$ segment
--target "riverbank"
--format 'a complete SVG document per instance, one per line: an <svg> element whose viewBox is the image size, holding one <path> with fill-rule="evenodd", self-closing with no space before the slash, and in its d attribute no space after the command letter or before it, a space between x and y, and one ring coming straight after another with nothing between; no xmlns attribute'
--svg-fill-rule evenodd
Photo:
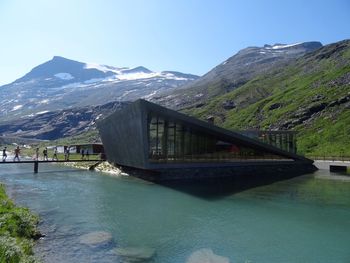
<svg viewBox="0 0 350 263"><path fill-rule="evenodd" d="M125 173L120 169L114 166L108 162L106 161L104 161L95 166L93 170L96 171L106 173L113 176L125 176L129 175ZM80 169L89 170L90 168L93 164L91 163L76 162L72 162L70 163L66 163L63 165L74 167Z"/></svg>
<svg viewBox="0 0 350 263"><path fill-rule="evenodd" d="M34 240L39 238L41 235L37 228L38 221L38 217L30 212L29 209L22 207L18 207L10 200L6 194L4 185L0 184L0 262L13 263L22 262L33 263L38 262L33 253Z"/></svg>

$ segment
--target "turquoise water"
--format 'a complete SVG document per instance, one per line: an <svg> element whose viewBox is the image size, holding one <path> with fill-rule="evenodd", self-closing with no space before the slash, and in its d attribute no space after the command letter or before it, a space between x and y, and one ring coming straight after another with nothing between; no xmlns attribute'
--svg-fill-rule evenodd
<svg viewBox="0 0 350 263"><path fill-rule="evenodd" d="M189 191L182 191L146 182L130 177L112 177L102 173L83 171L48 164L40 166L39 174L32 174L33 165L6 165L0 173L0 181L5 182L9 194L19 204L27 206L41 216L40 230L47 236L37 243L36 252L46 262L123 262L121 258L113 252L113 248L147 248L155 251L155 255L150 262L171 263L185 263L194 252L203 249L208 249L232 262L328 262L350 262L350 181L319 179L330 173L324 171L236 193L228 193L223 196L209 196L193 194ZM81 236L94 231L105 231L112 234L113 241L101 247L90 247L79 242Z"/></svg>

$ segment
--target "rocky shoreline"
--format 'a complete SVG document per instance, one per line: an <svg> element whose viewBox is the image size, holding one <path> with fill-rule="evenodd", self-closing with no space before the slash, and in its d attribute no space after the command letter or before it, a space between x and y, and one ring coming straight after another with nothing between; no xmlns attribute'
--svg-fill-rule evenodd
<svg viewBox="0 0 350 263"><path fill-rule="evenodd" d="M105 173L112 176L128 176L128 174L124 172L120 169L116 167L109 163L110 162L105 161L98 163L98 161L96 161L96 166L90 163L74 162L66 163L63 165L74 167L80 169L89 170L93 170L96 171ZM90 168L93 166L94 166L93 169Z"/></svg>

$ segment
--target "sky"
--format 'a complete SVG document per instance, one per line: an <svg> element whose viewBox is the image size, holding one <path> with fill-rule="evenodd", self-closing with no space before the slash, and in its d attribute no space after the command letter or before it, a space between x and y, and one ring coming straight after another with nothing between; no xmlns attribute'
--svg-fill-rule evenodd
<svg viewBox="0 0 350 263"><path fill-rule="evenodd" d="M32 68L49 60L56 55L83 62L90 62L120 67L134 67L142 65L154 71L171 70L202 75L240 50L249 46L261 46L265 44L319 41L324 45L350 38L350 0L198 0L34 0L0 0L0 85L9 83L29 72Z"/></svg>

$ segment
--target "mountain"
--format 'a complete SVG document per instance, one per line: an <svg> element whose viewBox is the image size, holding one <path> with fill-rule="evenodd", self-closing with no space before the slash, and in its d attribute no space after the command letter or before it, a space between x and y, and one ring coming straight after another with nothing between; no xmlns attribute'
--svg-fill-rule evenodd
<svg viewBox="0 0 350 263"><path fill-rule="evenodd" d="M1 121L30 117L50 111L55 111L70 108L104 104L114 101L131 101L142 97L149 98L165 91L174 90L183 85L196 80L199 76L172 71L154 72L142 66L134 68L118 67L88 63L84 63L56 56L51 60L46 62L34 68L26 75L9 84L0 87L0 117Z"/></svg>
<svg viewBox="0 0 350 263"><path fill-rule="evenodd" d="M286 65L291 61L323 46L320 42L303 42L305 43L287 44L282 44L266 45L263 47L249 47L242 50L211 70L203 76L192 82L185 85L179 90L169 92L165 95L152 97L152 100L165 106L178 109L197 105L199 107L209 99L216 96L229 92L243 85L252 79L267 72L273 67Z"/></svg>
<svg viewBox="0 0 350 263"><path fill-rule="evenodd" d="M64 84L66 82L74 82L78 81L80 82L87 81L91 79L104 78L115 75L114 74L111 67L109 71L107 66L104 71L97 68L92 67L87 64L72 60L67 59L63 57L58 56L54 56L52 60L46 62L34 68L28 73L24 76L14 82L15 84L19 84L24 82L36 80L62 80Z"/></svg>
<svg viewBox="0 0 350 263"><path fill-rule="evenodd" d="M95 121L108 115L115 111L124 107L130 103L128 102L121 102L118 101L112 102L102 105L94 106L87 106L79 108L75 108L41 113L34 116L20 119L2 122L0 124L0 137L6 138L10 137L15 138L14 137L47 140L52 140L75 135L95 129Z"/></svg>
<svg viewBox="0 0 350 263"><path fill-rule="evenodd" d="M246 129L293 130L298 131L298 148L300 153L323 156L335 156L350 155L350 40L345 40L316 49L286 63L277 65L257 75L237 88L206 100L201 107L190 107L185 112L206 120L207 116L214 116L216 124L229 129ZM268 46L268 50L274 48Z"/></svg>

